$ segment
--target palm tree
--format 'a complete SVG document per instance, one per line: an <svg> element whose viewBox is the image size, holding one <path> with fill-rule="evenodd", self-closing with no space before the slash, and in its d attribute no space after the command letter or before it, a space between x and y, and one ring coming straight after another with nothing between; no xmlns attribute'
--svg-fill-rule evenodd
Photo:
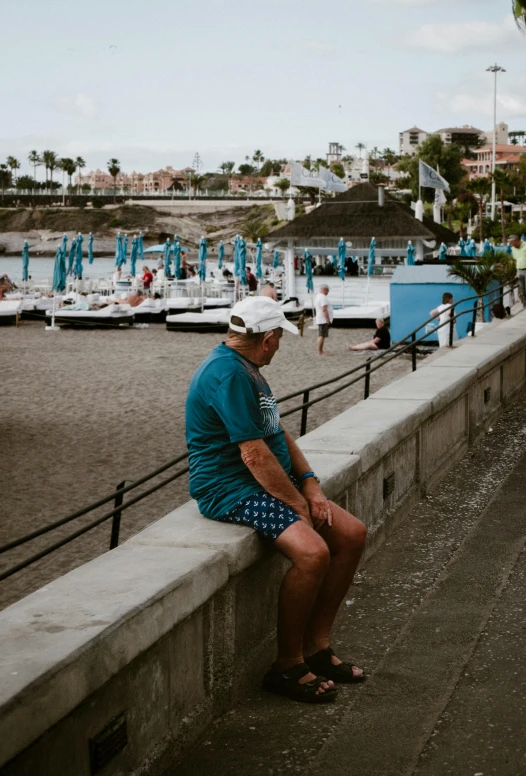
<svg viewBox="0 0 526 776"><path fill-rule="evenodd" d="M284 197L287 190L288 191L290 187L290 180L285 178L283 178L276 182L276 187L282 192L282 196Z"/></svg>
<svg viewBox="0 0 526 776"><path fill-rule="evenodd" d="M495 279L494 265L495 261L493 254L489 254L481 257L475 263L456 261L449 267L448 275L461 279L468 284L479 298L478 311L478 315L481 322L484 322L484 295L490 282Z"/></svg>
<svg viewBox="0 0 526 776"><path fill-rule="evenodd" d="M2 198L3 200L6 185L9 185L10 181L10 173L9 175L7 164L3 163L4 164L0 164L0 179L2 190Z"/></svg>
<svg viewBox="0 0 526 776"><path fill-rule="evenodd" d="M59 165L59 159L56 153L49 150L43 151L42 157L46 170L46 182L47 180L47 172L49 169L49 175L50 187L51 191L53 187L53 172Z"/></svg>
<svg viewBox="0 0 526 776"><path fill-rule="evenodd" d="M59 166L69 178L69 188L70 194L72 187L72 176L75 172L76 168L76 163L73 159L69 158L61 158L60 161Z"/></svg>
<svg viewBox="0 0 526 776"><path fill-rule="evenodd" d="M235 162L233 161L227 161L222 163L219 167L219 168L224 175L230 175L235 167Z"/></svg>
<svg viewBox="0 0 526 776"><path fill-rule="evenodd" d="M382 153L382 159L387 167L387 176L389 177L390 168L395 164L398 158L396 154L393 150L389 148L385 148Z"/></svg>
<svg viewBox="0 0 526 776"><path fill-rule="evenodd" d="M34 173L34 180L36 184L36 168L43 163L41 158L39 154L36 150L31 150L28 156L29 163L33 165ZM35 188L33 184L33 193L34 195Z"/></svg>
<svg viewBox="0 0 526 776"><path fill-rule="evenodd" d="M517 25L522 32L526 34L526 0L512 0L512 9Z"/></svg>
<svg viewBox="0 0 526 776"><path fill-rule="evenodd" d="M107 168L110 175L113 179L113 198L114 204L116 197L116 183L117 177L121 171L120 162L117 158L111 158L107 164Z"/></svg>
<svg viewBox="0 0 526 776"><path fill-rule="evenodd" d="M470 191L478 197L479 213L479 239L482 244L484 237L483 231L484 223L484 210L490 191L490 182L488 178L483 177L481 178L477 178L469 182L467 185L468 190Z"/></svg>
<svg viewBox="0 0 526 776"><path fill-rule="evenodd" d="M78 168L79 172L78 181L78 192L76 193L80 194L81 183L80 178L80 170L85 168L86 167L86 163L84 159L82 157L78 156L74 161L76 171Z"/></svg>
<svg viewBox="0 0 526 776"><path fill-rule="evenodd" d="M359 157L361 160L362 156L362 149L363 151L366 147L364 143L358 142L355 147L358 149L359 153Z"/></svg>
<svg viewBox="0 0 526 776"><path fill-rule="evenodd" d="M261 150L257 149L254 153L252 159L255 163L257 166L258 172L259 170L261 165L265 158Z"/></svg>
<svg viewBox="0 0 526 776"><path fill-rule="evenodd" d="M7 160L7 166L11 169L12 173L12 177L13 183L16 187L16 174L14 174L14 171L20 169L20 162L16 158L12 156L8 156L6 162Z"/></svg>
<svg viewBox="0 0 526 776"><path fill-rule="evenodd" d="M507 174L502 170L496 169L492 176L492 180L494 181L499 192L500 198L501 221L502 237L502 243L506 245L506 222L504 206L504 196L505 190L510 188L510 180Z"/></svg>

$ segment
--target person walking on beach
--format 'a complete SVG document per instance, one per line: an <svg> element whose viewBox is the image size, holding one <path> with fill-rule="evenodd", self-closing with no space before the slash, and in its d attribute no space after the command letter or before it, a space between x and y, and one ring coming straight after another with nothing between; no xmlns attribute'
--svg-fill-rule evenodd
<svg viewBox="0 0 526 776"><path fill-rule="evenodd" d="M448 323L453 315L453 311L452 307L453 303L453 296L451 293L445 292L442 297L442 304L430 312L430 316L437 317L439 318L439 325ZM439 347L445 347L449 346L450 336L450 326L444 324L437 332L439 344ZM454 339L457 339L456 331L454 331Z"/></svg>
<svg viewBox="0 0 526 776"><path fill-rule="evenodd" d="M376 319L376 330L372 340L357 344L348 346L348 351L385 350L391 346L391 339L389 330L385 323L384 319Z"/></svg>
<svg viewBox="0 0 526 776"><path fill-rule="evenodd" d="M315 299L316 323L318 326L318 333L317 350L319 356L327 355L323 351L325 339L329 336L329 328L333 321L334 317L333 307L327 297L329 292L329 287L326 285L321 285L320 290Z"/></svg>
<svg viewBox="0 0 526 776"><path fill-rule="evenodd" d="M366 528L358 519L325 497L318 479L298 446L282 425L274 396L260 369L270 363L278 351L283 331L297 335L297 328L286 319L279 305L268 297L247 297L231 309L227 341L218 345L198 368L191 382L186 399L186 436L189 454L190 492L203 515L212 520L250 527L292 562L281 583L278 605L277 658L263 680L265 689L302 702L318 703L333 699L336 694L335 682L353 683L365 680L364 670L337 658L330 646L330 632L339 606L351 583L364 547Z"/></svg>
<svg viewBox="0 0 526 776"><path fill-rule="evenodd" d="M508 237L512 250L512 256L516 263L517 271L517 275L519 283L519 289L521 301L525 310L526 308L526 243L517 235L513 234Z"/></svg>

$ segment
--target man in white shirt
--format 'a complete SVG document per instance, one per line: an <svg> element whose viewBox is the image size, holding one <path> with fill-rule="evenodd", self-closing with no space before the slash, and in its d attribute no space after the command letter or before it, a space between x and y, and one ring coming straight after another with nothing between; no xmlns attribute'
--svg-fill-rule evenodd
<svg viewBox="0 0 526 776"><path fill-rule="evenodd" d="M329 335L329 328L333 321L334 316L333 307L327 297L330 288L326 285L322 285L315 299L316 323L318 326L318 342L317 340L318 356L326 355L323 351L324 341Z"/></svg>

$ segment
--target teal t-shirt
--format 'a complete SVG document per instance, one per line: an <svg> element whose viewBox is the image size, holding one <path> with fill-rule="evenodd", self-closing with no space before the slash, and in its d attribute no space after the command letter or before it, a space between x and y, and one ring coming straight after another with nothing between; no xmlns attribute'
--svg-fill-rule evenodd
<svg viewBox="0 0 526 776"><path fill-rule="evenodd" d="M189 455L191 496L196 499L201 513L212 518L222 517L234 508L238 502L264 490L242 461L238 442L263 438L288 475L291 469L291 462L275 399L268 384L256 366L228 346L221 344L213 350L196 371L189 387L186 403L186 436Z"/></svg>

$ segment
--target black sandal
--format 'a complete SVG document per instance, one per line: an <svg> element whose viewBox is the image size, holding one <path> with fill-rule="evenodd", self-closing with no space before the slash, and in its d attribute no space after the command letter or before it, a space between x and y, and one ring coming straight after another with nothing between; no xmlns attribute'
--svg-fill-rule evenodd
<svg viewBox="0 0 526 776"><path fill-rule="evenodd" d="M324 689L323 693L317 693L321 683L328 680L323 676L316 676L315 680L300 684L298 680L312 672L310 667L303 662L283 671L273 665L264 677L263 682L263 688L274 693L280 694L297 701L307 703L321 703L332 701L338 694L336 688Z"/></svg>
<svg viewBox="0 0 526 776"><path fill-rule="evenodd" d="M329 647L320 651L305 659L313 673L322 674L332 681L342 683L359 683L365 681L366 676L363 672L361 675L355 675L352 668L358 668L347 662L343 662L338 665L333 665L331 658L336 653Z"/></svg>

